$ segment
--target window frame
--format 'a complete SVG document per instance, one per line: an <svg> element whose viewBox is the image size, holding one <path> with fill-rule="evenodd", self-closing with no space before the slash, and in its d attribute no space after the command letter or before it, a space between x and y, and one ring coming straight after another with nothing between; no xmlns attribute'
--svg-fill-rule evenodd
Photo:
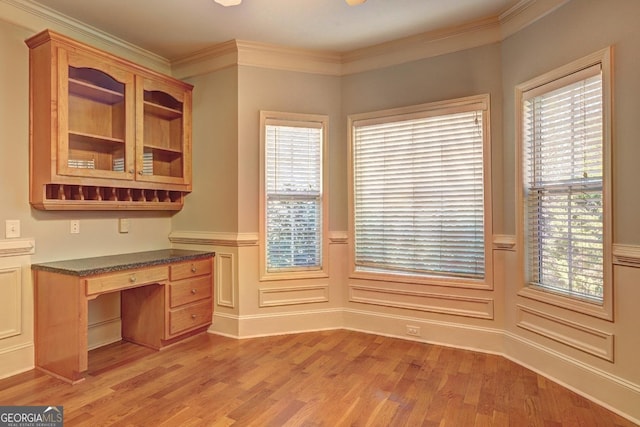
<svg viewBox="0 0 640 427"><path fill-rule="evenodd" d="M613 216L611 167L612 133L612 48L608 47L557 68L516 86L515 90L516 128L516 164L517 202L516 240L518 255L518 273L521 283L518 294L523 297L591 316L613 321L613 299L612 226ZM528 92L543 94L568 85L572 82L579 81L578 77L582 71L598 65L602 68L602 134L603 140L602 165L603 169L602 184L603 221L603 293L601 302L570 295L544 287L529 283L526 214L526 169L524 156L527 148L524 136L524 103Z"/></svg>
<svg viewBox="0 0 640 427"><path fill-rule="evenodd" d="M492 246L493 227L492 222L492 171L491 164L492 160L491 139L490 94L482 94L472 96L357 114L348 115L348 221L350 278L412 284L442 286L446 287L489 290L493 290L493 273ZM477 278L459 277L453 274L449 276L444 274L397 274L385 272L358 270L355 261L355 215L354 174L354 128L359 122L370 123L400 121L418 117L426 117L443 115L482 109L483 147L483 195L484 253L484 278Z"/></svg>
<svg viewBox="0 0 640 427"><path fill-rule="evenodd" d="M328 198L327 192L328 186L327 160L328 132L328 115L283 112L273 111L260 111L260 178L259 203L260 213L259 217L260 257L259 265L260 273L260 281L297 279L316 278L328 278ZM306 124L314 128L320 128L322 133L321 162L320 168L322 188L320 192L321 214L321 240L320 245L322 265L318 267L295 267L285 268L270 272L267 267L267 226L266 222L267 212L266 166L267 159L266 154L266 128L268 124L289 125L302 127Z"/></svg>

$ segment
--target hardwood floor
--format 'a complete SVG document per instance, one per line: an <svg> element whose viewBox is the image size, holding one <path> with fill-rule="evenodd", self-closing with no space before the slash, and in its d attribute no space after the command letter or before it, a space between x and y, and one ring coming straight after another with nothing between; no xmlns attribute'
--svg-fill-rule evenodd
<svg viewBox="0 0 640 427"><path fill-rule="evenodd" d="M0 381L0 405L64 405L65 426L338 426L635 426L631 422L552 382L502 357L343 330L252 339L236 340L204 333L158 353L129 343L118 343L90 352L88 379L73 386L36 371L30 371Z"/></svg>

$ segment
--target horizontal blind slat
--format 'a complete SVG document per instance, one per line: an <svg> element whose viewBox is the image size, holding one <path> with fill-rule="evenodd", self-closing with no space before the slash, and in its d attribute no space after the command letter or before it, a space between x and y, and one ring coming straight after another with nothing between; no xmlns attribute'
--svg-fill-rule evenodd
<svg viewBox="0 0 640 427"><path fill-rule="evenodd" d="M545 92L542 87L536 88L534 96L525 96L524 109L523 138L526 146L524 152L526 187L526 218L530 280L542 286L572 295L602 299L603 257L602 149L602 75L589 72L584 78L561 87L554 83L551 90Z"/></svg>
<svg viewBox="0 0 640 427"><path fill-rule="evenodd" d="M472 111L359 126L354 127L354 176L355 258L356 266L397 272L448 275L478 278L484 275L484 223L482 111Z"/></svg>

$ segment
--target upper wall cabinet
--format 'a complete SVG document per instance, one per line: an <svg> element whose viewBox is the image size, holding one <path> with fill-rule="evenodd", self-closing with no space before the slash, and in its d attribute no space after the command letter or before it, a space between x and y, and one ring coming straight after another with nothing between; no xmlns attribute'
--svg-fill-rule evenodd
<svg viewBox="0 0 640 427"><path fill-rule="evenodd" d="M192 86L188 84L150 70L47 30L25 40L30 49L30 106L31 110L30 149L30 203L38 209L58 210L180 210L185 196L191 189L191 120Z"/></svg>

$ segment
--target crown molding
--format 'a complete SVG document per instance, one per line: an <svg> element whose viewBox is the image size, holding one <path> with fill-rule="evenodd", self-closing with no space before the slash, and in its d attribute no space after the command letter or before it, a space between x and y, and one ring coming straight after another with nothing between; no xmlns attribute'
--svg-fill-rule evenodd
<svg viewBox="0 0 640 427"><path fill-rule="evenodd" d="M405 63L498 42L521 30L571 0L523 0L499 15L444 29L426 32L421 34L347 52L321 51L286 47L251 41L237 40L228 41L175 59L169 60L39 4L32 0L0 0L0 15L2 19L35 32L48 28L124 57L145 66L183 79L238 65L337 76L353 74Z"/></svg>
<svg viewBox="0 0 640 427"><path fill-rule="evenodd" d="M491 17L448 28L433 31L351 51L342 55L343 66L342 71L343 75L353 74L424 59L501 41L500 23L497 17Z"/></svg>
<svg viewBox="0 0 640 427"><path fill-rule="evenodd" d="M501 31L501 38L505 39L535 22L571 0L522 0L499 16Z"/></svg>
<svg viewBox="0 0 640 427"><path fill-rule="evenodd" d="M231 40L198 51L188 55L182 56L171 61L172 75L177 78L184 79L195 76L210 73L218 70L237 65L238 63L238 45L236 40Z"/></svg>
<svg viewBox="0 0 640 427"><path fill-rule="evenodd" d="M237 40L238 52L238 65L252 66L266 68L331 75L340 75L341 71L342 59L340 54L336 52L294 48L280 46L250 41L243 41Z"/></svg>
<svg viewBox="0 0 640 427"><path fill-rule="evenodd" d="M109 34L30 0L0 0L0 16L6 21L36 33L48 28L78 40L88 43L95 47L123 57L162 73L168 73L172 70L169 60Z"/></svg>
<svg viewBox="0 0 640 427"><path fill-rule="evenodd" d="M499 42L536 21L571 0L522 0L502 14L443 29L431 31L400 39L343 53L292 48L250 41L237 40L224 43L180 58L172 63L174 75L180 78L190 77L234 65L248 66L338 76L353 74L419 60ZM229 49L235 45L235 55Z"/></svg>

